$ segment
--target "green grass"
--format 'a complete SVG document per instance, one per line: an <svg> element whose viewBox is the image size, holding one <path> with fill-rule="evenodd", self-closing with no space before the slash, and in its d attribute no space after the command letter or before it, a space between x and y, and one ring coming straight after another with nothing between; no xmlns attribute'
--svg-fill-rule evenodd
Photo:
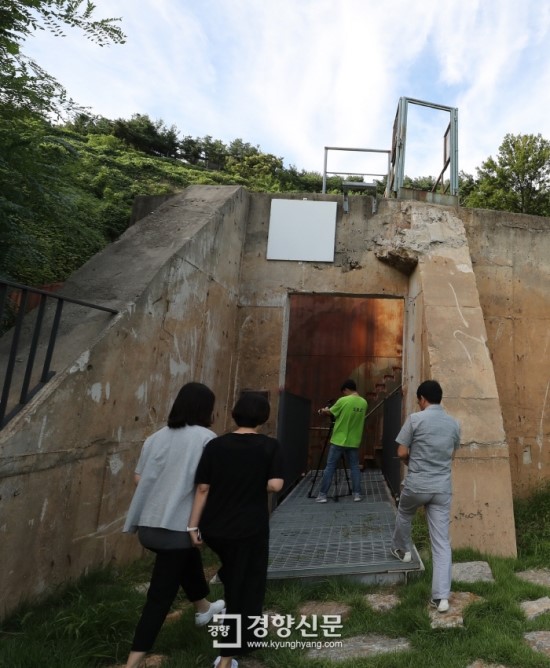
<svg viewBox="0 0 550 668"><path fill-rule="evenodd" d="M414 520L414 539L426 565L425 574L395 589L400 599L399 605L385 613L374 612L365 599L366 594L389 589L383 586L368 586L340 578L329 578L308 583L294 581L268 584L265 608L272 612L296 616L301 605L308 601L335 601L349 605L351 612L341 631L345 649L347 639L368 633L408 639L411 650L369 658L356 658L338 662L307 658L305 650L285 648L258 651L254 657L269 668L438 668L464 668L478 659L512 668L539 668L550 666L550 658L532 651L523 640L523 634L530 631L550 631L550 612L528 622L520 610L520 602L549 595L547 588L522 581L514 574L526 568L546 568L550 566L550 491L549 487L538 491L529 499L516 502L518 559L508 559L479 554L472 550L457 550L452 554L455 562L484 560L489 562L495 582L453 583L453 591L470 591L484 599L468 607L464 616L464 627L456 629L431 629L426 603L430 594L431 568L427 530L421 514ZM112 568L93 573L32 606L24 606L3 622L0 628L0 668L86 668L124 664L145 596L136 586L148 581L152 559L145 559L124 568ZM181 596L175 607L185 606L183 614L178 620L164 625L155 645L155 652L167 656L162 668L205 668L211 666L215 652L210 634L194 626L193 612ZM203 558L207 566L215 566L215 558L206 548ZM212 597L222 596L222 587L212 586ZM287 640L304 640L296 630ZM268 638L278 639L272 632Z"/></svg>

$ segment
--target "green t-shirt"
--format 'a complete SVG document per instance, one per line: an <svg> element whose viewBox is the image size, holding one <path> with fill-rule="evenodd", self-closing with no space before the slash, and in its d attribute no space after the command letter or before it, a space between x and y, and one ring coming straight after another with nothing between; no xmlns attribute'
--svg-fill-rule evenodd
<svg viewBox="0 0 550 668"><path fill-rule="evenodd" d="M335 418L332 435L330 440L331 444L347 447L356 448L360 446L362 437L366 412L368 405L366 400L358 395L353 394L340 397L330 409Z"/></svg>

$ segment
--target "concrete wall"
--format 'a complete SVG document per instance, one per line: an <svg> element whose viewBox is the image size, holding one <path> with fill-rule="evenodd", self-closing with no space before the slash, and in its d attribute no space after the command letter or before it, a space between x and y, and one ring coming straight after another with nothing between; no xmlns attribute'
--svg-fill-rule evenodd
<svg viewBox="0 0 550 668"><path fill-rule="evenodd" d="M550 451L548 447L550 432L550 219L503 212L463 209L459 212L465 224L475 274L488 335L488 344L494 366L507 440L510 450L510 466L515 496L525 496L550 478Z"/></svg>
<svg viewBox="0 0 550 668"><path fill-rule="evenodd" d="M407 302L404 357L405 400L406 414L416 410L416 387L425 378L437 379L443 386L445 407L462 425L461 445L453 466L453 500L451 534L454 547L468 547L504 556L515 556L516 548L508 452L495 376L487 344L487 335L463 223L455 208L423 204L391 202L395 227L388 236L386 254L378 254L388 260L402 255L412 260L416 255L417 263L412 271Z"/></svg>
<svg viewBox="0 0 550 668"><path fill-rule="evenodd" d="M240 287L239 328L240 332L238 381L241 387L251 387L269 390L272 401L272 418L270 428L275 431L279 387L284 387L284 371L288 310L288 294L294 292L325 294L346 294L360 296L385 296L404 297L407 291L408 278L394 268L379 262L372 251L377 245L377 240L385 235L390 222L386 215L373 215L371 198L351 197L349 214L342 211L342 197L317 195L308 197L314 200L338 201L335 262L293 262L278 260L265 261L271 200L273 196L265 194L254 194L251 200L247 237L244 251ZM283 195L283 199L292 199L292 195ZM295 199L303 199L296 194Z"/></svg>
<svg viewBox="0 0 550 668"><path fill-rule="evenodd" d="M544 446L549 435L546 402L548 391L548 233L533 221L412 201L383 200L373 216L370 197L350 197L350 213L342 213L342 197L315 195L308 198L338 202L335 262L265 261L271 200L279 195L250 194L238 187L196 186L162 204L69 279L63 293L119 309L119 315L91 314L80 307L68 307L54 363L58 376L0 434L0 586L1 616L17 603L91 567L137 556L136 539L120 533L131 495L133 470L144 438L163 424L173 398L182 383L196 379L210 385L217 395L215 431L222 432L231 426L230 409L241 388L268 390L273 412L265 431L275 434L279 388L283 387L290 292L399 297L406 302L405 353L406 409L413 410L414 390L422 379L436 376L444 385L446 407L463 423L463 444L455 465L454 543L498 554L515 553L508 447L498 398L503 399L506 433L512 448L514 480L521 468L524 488L550 474Z"/></svg>
<svg viewBox="0 0 550 668"><path fill-rule="evenodd" d="M132 227L119 241L88 262L67 284L63 293L120 308L120 314L110 321L100 313L101 333L77 327L82 311L67 309L55 366L61 372L0 434L0 616L18 604L94 567L137 556L137 539L120 532L133 490L133 471L144 438L165 423L167 412L181 384L192 379L207 383L217 394L215 430L224 430L232 403L235 372L237 289L249 198L242 188L200 188L190 188Z"/></svg>

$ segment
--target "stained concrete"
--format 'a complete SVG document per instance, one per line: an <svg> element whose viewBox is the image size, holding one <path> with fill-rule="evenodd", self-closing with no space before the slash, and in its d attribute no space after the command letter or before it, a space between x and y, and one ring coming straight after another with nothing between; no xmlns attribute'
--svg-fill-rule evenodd
<svg viewBox="0 0 550 668"><path fill-rule="evenodd" d="M451 592L449 600L450 609L444 613L439 612L434 608L428 605L428 612L430 619L430 625L432 629L440 629L459 628L464 626L464 612L467 607L474 603L483 602L483 598L470 592Z"/></svg>
<svg viewBox="0 0 550 668"><path fill-rule="evenodd" d="M530 620L535 618L550 611L550 598L546 596L535 600L521 602L520 606L526 617L526 618Z"/></svg>
<svg viewBox="0 0 550 668"><path fill-rule="evenodd" d="M405 300L407 317L404 345L405 413L413 410L415 386L423 378L436 375L445 389L445 407L462 422L463 441L454 466L453 544L509 556L516 553L511 492L524 493L550 476L549 433L550 330L548 326L550 227L548 219L450 207L414 201L381 200L374 216L370 197L350 197L350 214L343 214L341 196L307 196L338 203L334 263L265 261L271 197L299 198L303 195L251 194L238 187L193 186L158 207L72 276L63 289L66 295L117 308L118 316L87 312L81 307L68 307L54 361L56 376L0 434L1 616L27 598L33 598L93 567L134 558L141 553L134 540L119 533L133 489L132 473L143 439L162 425L174 394L183 382L197 379L213 387L217 397L214 429L222 432L231 426L230 407L243 386L267 390L273 406L266 433L276 433L279 388L283 387L289 293L295 292L385 296Z"/></svg>
<svg viewBox="0 0 550 668"><path fill-rule="evenodd" d="M550 569L541 568L543 569L528 569L530 570L516 572L516 577L533 584L544 586L550 588Z"/></svg>
<svg viewBox="0 0 550 668"><path fill-rule="evenodd" d="M550 657L550 631L532 631L534 632L529 632L524 635L525 640L531 649L548 657Z"/></svg>
<svg viewBox="0 0 550 668"><path fill-rule="evenodd" d="M452 579L455 581L470 583L475 582L494 582L494 578L492 572L488 563L483 561L473 561L471 562L465 562L453 563L452 568Z"/></svg>
<svg viewBox="0 0 550 668"><path fill-rule="evenodd" d="M460 215L465 225L476 282L487 330L487 342L493 362L510 456L511 477L515 496L524 496L549 478L550 451L547 446L550 433L550 307L550 222L548 218L474 209L460 209Z"/></svg>
<svg viewBox="0 0 550 668"><path fill-rule="evenodd" d="M306 655L309 660L322 659L337 663L354 658L368 658L382 654L407 651L412 647L409 641L403 638L391 638L377 634L365 634L365 635L350 637L346 638L343 647L325 648L319 649L315 648L308 650Z"/></svg>
<svg viewBox="0 0 550 668"><path fill-rule="evenodd" d="M508 452L494 371L487 343L486 329L469 252L468 241L463 223L456 210L449 207L409 206L403 202L401 219L395 218L385 243L387 249L396 255L404 251L417 256L417 263L412 271L406 310L404 379L407 413L416 410L415 389L424 378L436 378L443 384L444 406L462 425L461 446L456 455L453 471L453 497L451 534L454 547L472 547L484 552L490 544L490 552L504 556L515 556L516 551L511 482L509 471ZM489 479L493 482L489 487L483 483Z"/></svg>

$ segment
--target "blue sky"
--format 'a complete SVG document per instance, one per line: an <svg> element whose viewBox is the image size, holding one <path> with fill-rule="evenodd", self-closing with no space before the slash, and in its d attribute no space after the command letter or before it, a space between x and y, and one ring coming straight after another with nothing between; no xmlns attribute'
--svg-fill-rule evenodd
<svg viewBox="0 0 550 668"><path fill-rule="evenodd" d="M181 135L210 136L228 143L238 137L302 169L323 172L324 146L390 149L393 122L400 96L458 108L459 168L472 174L490 154L495 157L506 133L539 134L550 141L550 0L383 0L94 0L96 18L119 17L127 39L126 44L101 48L71 30L61 39L40 31L28 39L23 50L63 84L71 97L94 113L113 119L140 113L176 126ZM405 172L411 176L438 175L442 167L442 137L449 120L448 113L410 105ZM383 156L330 152L328 171L385 172L386 160Z"/></svg>

